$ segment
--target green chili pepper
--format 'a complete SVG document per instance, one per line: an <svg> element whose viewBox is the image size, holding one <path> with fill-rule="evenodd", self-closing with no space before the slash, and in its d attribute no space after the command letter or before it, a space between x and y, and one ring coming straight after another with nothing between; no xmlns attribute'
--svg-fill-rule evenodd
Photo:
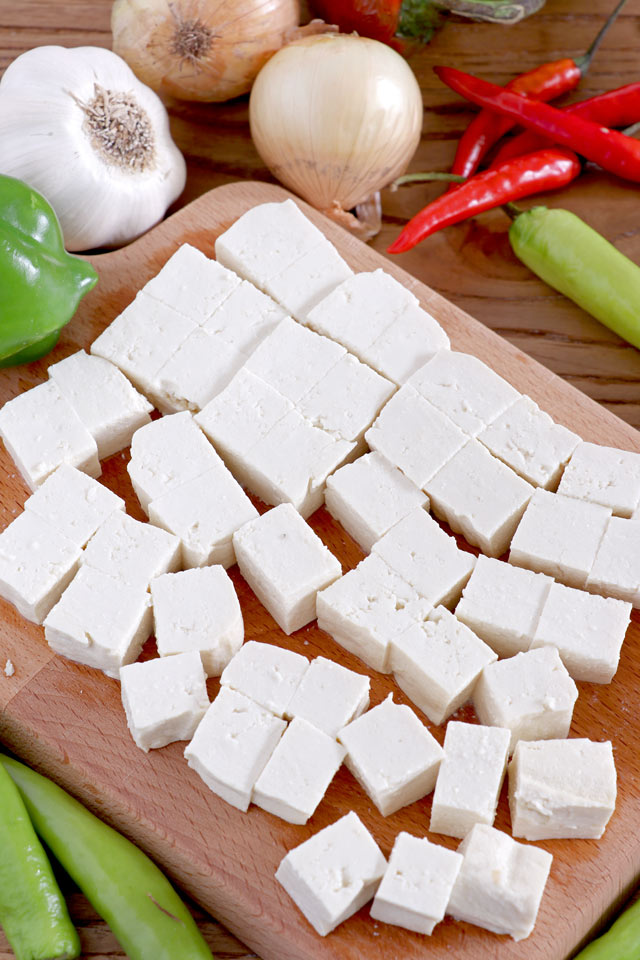
<svg viewBox="0 0 640 960"><path fill-rule="evenodd" d="M138 847L97 818L56 784L15 760L0 753L0 761L19 789L36 831L110 928L131 960L212 960L212 955L191 914L160 870Z"/></svg>
<svg viewBox="0 0 640 960"><path fill-rule="evenodd" d="M64 899L58 886L48 859L37 837L18 789L4 768L0 764L0 922L18 960L47 960L79 957L81 950L78 935L69 917Z"/></svg>
<svg viewBox="0 0 640 960"><path fill-rule="evenodd" d="M516 211L509 233L511 245L518 258L549 285L574 301L587 312L636 347L640 349L640 268L577 216L566 210L535 207L525 212Z"/></svg>
<svg viewBox="0 0 640 960"><path fill-rule="evenodd" d="M67 253L64 248L61 230L55 213L45 198L20 180L0 174L0 367L30 362L49 352L55 344L61 329L73 316L80 300L97 282L98 275L88 262Z"/></svg>
<svg viewBox="0 0 640 960"><path fill-rule="evenodd" d="M578 954L575 960L637 960L640 956L640 900L636 900L633 904L624 911L604 934L592 942L582 951Z"/></svg>

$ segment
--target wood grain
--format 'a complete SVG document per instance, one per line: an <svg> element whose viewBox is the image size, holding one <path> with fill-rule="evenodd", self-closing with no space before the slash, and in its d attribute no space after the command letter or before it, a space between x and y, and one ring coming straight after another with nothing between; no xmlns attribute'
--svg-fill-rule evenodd
<svg viewBox="0 0 640 960"><path fill-rule="evenodd" d="M388 855L396 834L403 829L423 836L428 824L430 797L384 819L378 814L345 768L340 771L307 827L291 826L254 807L245 815L217 799L185 764L180 743L144 755L134 745L127 731L116 680L50 654L41 628L25 623L4 603L0 605L0 651L13 659L17 674L7 679L0 671L0 739L58 781L151 854L182 887L265 960L383 960L424 957L424 940L415 934L371 921L366 908L324 940L314 933L272 876L284 853L353 807ZM613 741L620 779L617 811L602 841L550 841L542 845L554 854L552 873L533 936L518 944L468 925L445 920L428 943L431 958L462 956L475 960L563 960L631 888L640 873L640 847L629 842L640 816L640 784L637 744L640 727L634 700L639 681L640 629L635 621L629 632L618 674L610 686L581 685L571 734ZM92 258L101 281L84 301L48 363L89 344L183 240L211 253L215 236L253 204L288 195L271 185L238 183L211 191L126 249ZM455 347L472 351L540 402L544 409L588 439L640 450L639 434L394 265L388 268L412 289L445 326ZM275 642L310 656L323 654L361 672L364 666L313 624L286 638L233 567L232 573L245 617L247 638ZM380 256L304 206L356 270L375 269L383 262ZM347 568L354 567L363 554L322 508L310 523ZM12 518L28 494L5 452L0 455L0 527ZM126 474L126 455L116 455L104 462L104 483L126 498L131 513L141 516ZM5 371L0 386L0 402L45 378L47 364L43 361L24 370ZM407 702L389 677L372 675L372 704L379 703L391 689L399 702ZM495 825L509 830L508 807L503 793ZM458 716L472 720L472 710L465 706ZM429 726L441 742L445 729ZM437 841L455 847L456 841L438 836ZM210 681L212 697L218 681ZM151 640L145 655L154 653Z"/></svg>

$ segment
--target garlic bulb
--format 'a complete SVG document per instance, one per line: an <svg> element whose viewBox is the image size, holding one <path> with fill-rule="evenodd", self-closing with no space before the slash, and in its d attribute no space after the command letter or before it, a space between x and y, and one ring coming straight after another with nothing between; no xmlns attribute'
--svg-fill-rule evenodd
<svg viewBox="0 0 640 960"><path fill-rule="evenodd" d="M285 46L269 60L254 82L250 100L251 133L258 152L275 177L320 210L367 239L376 233L380 223L362 223L346 212L361 205L375 212L377 204L369 198L404 171L420 140L423 111L421 92L415 77L405 60L389 47L377 41L353 35L326 34L307 38Z"/></svg>
<svg viewBox="0 0 640 960"><path fill-rule="evenodd" d="M271 55L280 48L299 22L299 0L115 0L112 11L113 50L126 60L140 79L159 92L185 100L223 101L247 92L256 74Z"/></svg>
<svg viewBox="0 0 640 960"><path fill-rule="evenodd" d="M171 138L166 109L154 92L140 83L125 62L109 50L93 47L67 48L44 45L22 54L8 67L0 83L0 172L23 180L47 197L60 221L67 249L73 251L125 244L151 227L162 218L169 204L181 194L186 178L185 160Z"/></svg>

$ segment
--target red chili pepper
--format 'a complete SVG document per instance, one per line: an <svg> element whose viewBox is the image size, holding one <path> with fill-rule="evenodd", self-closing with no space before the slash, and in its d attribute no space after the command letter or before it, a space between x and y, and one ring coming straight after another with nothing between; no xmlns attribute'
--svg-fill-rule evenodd
<svg viewBox="0 0 640 960"><path fill-rule="evenodd" d="M445 193L428 205L408 222L398 237L388 249L387 253L400 253L409 250L422 240L436 231L487 210L529 195L561 187L577 177L581 168L580 163L575 154L567 150L553 147L535 153L516 158L494 169L477 174L452 193Z"/></svg>
<svg viewBox="0 0 640 960"><path fill-rule="evenodd" d="M450 67L435 67L435 72L450 88L472 102L500 113L562 145L567 147L598 164L604 169L633 182L640 182L640 143L632 138L574 114L569 114L547 104L530 99Z"/></svg>

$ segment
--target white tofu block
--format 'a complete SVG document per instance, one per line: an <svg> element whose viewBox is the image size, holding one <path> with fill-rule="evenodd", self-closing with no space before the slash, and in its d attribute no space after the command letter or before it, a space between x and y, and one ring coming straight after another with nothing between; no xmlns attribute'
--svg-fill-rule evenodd
<svg viewBox="0 0 640 960"><path fill-rule="evenodd" d="M152 579L160 575L178 569L180 561L180 543L177 538L149 523L142 523L119 511L110 515L102 524L89 542L82 557L83 564L120 580L129 585L139 586L146 591Z"/></svg>
<svg viewBox="0 0 640 960"><path fill-rule="evenodd" d="M351 811L345 816L317 833L289 852L280 863L275 875L277 879L319 935L325 936L355 913L372 898L385 871L386 861L370 833L365 828L355 812Z"/></svg>
<svg viewBox="0 0 640 960"><path fill-rule="evenodd" d="M423 488L437 473L467 443L467 437L449 418L420 396L408 385L398 391L385 406L371 428L365 434L366 441L370 448L380 453L390 462L399 468L418 488Z"/></svg>
<svg viewBox="0 0 640 960"><path fill-rule="evenodd" d="M587 579L587 589L603 595L629 601L636 607L640 606L640 518L628 519L614 516L610 518L598 548L594 562Z"/></svg>
<svg viewBox="0 0 640 960"><path fill-rule="evenodd" d="M334 739L303 719L297 718L290 723L255 784L252 800L256 805L290 823L305 824L317 808L344 758L345 750Z"/></svg>
<svg viewBox="0 0 640 960"><path fill-rule="evenodd" d="M220 682L223 687L229 687L249 698L278 717L288 716L288 707L310 662L306 657L276 645L254 641L249 641L242 646L223 671Z"/></svg>
<svg viewBox="0 0 640 960"><path fill-rule="evenodd" d="M149 502L220 465L220 458L195 422L191 414L187 411L157 419L135 433L131 443L131 459L127 468L134 489L143 509L148 513Z"/></svg>
<svg viewBox="0 0 640 960"><path fill-rule="evenodd" d="M286 316L284 309L250 282L243 280L214 312L203 325L203 329L217 340L221 341L248 358L258 345Z"/></svg>
<svg viewBox="0 0 640 960"><path fill-rule="evenodd" d="M586 442L582 442L575 450L564 473L558 490L560 494L603 505L611 509L614 515L622 517L631 517L640 504L640 454L619 449Z"/></svg>
<svg viewBox="0 0 640 960"><path fill-rule="evenodd" d="M331 737L336 737L340 729L362 714L369 706L370 678L350 670L326 658L320 656L312 660L289 704L287 712L290 717L303 719Z"/></svg>
<svg viewBox="0 0 640 960"><path fill-rule="evenodd" d="M539 408L531 398L525 395L520 397L502 414L478 434L478 440L485 445L490 452L501 460L532 485L550 489L556 488L564 467L580 441L580 437L565 427L554 422L550 416Z"/></svg>
<svg viewBox="0 0 640 960"><path fill-rule="evenodd" d="M252 797L253 787L285 729L286 723L244 695L223 686L206 713L184 753L190 767L195 770L210 790L231 805L243 811L247 810Z"/></svg>
<svg viewBox="0 0 640 960"><path fill-rule="evenodd" d="M439 351L450 347L449 339L437 321L416 303L408 305L405 311L367 348L363 352L363 359L380 373L399 385L406 383L410 377Z"/></svg>
<svg viewBox="0 0 640 960"><path fill-rule="evenodd" d="M102 484L80 471L70 466L63 464L49 476L33 495L29 497L25 503L25 510L45 521L56 531L79 547L84 547L102 523L115 511L124 511L125 505L123 500Z"/></svg>
<svg viewBox="0 0 640 960"><path fill-rule="evenodd" d="M240 278L234 273L208 257L192 245L185 243L169 258L157 275L150 280L143 288L145 294L176 310L197 324L203 324L233 292L240 285Z"/></svg>
<svg viewBox="0 0 640 960"><path fill-rule="evenodd" d="M462 864L462 855L430 842L425 838L419 838L402 831L396 837L387 868L375 896L370 912L373 919L399 926L422 934L431 935L436 924L443 919L453 886Z"/></svg>
<svg viewBox="0 0 640 960"><path fill-rule="evenodd" d="M241 573L254 592L285 633L291 634L316 618L316 594L341 576L342 570L340 562L328 549L291 504L282 504L248 522L234 533L233 546Z"/></svg>
<svg viewBox="0 0 640 960"><path fill-rule="evenodd" d="M561 660L556 647L544 646L488 665L483 671L473 691L473 704L480 723L492 726L506 727L511 730L510 753L519 740L530 740L564 738L568 734L578 690Z"/></svg>
<svg viewBox="0 0 640 960"><path fill-rule="evenodd" d="M372 548L372 553L380 556L391 568L411 585L418 593L434 606L440 604L450 606L456 603L475 566L476 557L459 549L454 538L445 533L435 520L421 508L409 514L388 531Z"/></svg>
<svg viewBox="0 0 640 960"><path fill-rule="evenodd" d="M316 426L333 433L346 440L361 441L365 433L396 388L392 383L358 360L352 354L345 354L297 404L298 411Z"/></svg>
<svg viewBox="0 0 640 960"><path fill-rule="evenodd" d="M150 586L153 606L154 630L159 656L166 657L192 651L198 651L207 676L219 676L226 665L241 647L244 639L244 624L240 606L234 585L222 566L216 565L163 575L151 581Z"/></svg>
<svg viewBox="0 0 640 960"><path fill-rule="evenodd" d="M410 708L393 702L393 694L389 695L384 701L344 727L337 737L346 749L345 763L383 816L387 816L425 796L433 790L444 751Z"/></svg>
<svg viewBox="0 0 640 960"><path fill-rule="evenodd" d="M518 743L509 768L509 800L513 835L533 841L558 838L600 838L615 808L617 785L616 769L610 742L594 742L587 739L568 739Z"/></svg>
<svg viewBox="0 0 640 960"><path fill-rule="evenodd" d="M506 771L511 732L504 728L450 721L446 729L443 760L439 772L434 793L431 812L430 831L464 839L476 823L492 826L495 818L498 800Z"/></svg>
<svg viewBox="0 0 640 960"><path fill-rule="evenodd" d="M15 606L23 617L35 623L41 623L62 594L78 569L81 553L79 545L66 537L42 518L30 511L24 511L0 533L0 595Z"/></svg>
<svg viewBox="0 0 640 960"><path fill-rule="evenodd" d="M557 649L566 668L574 680L598 683L609 683L617 670L621 649L630 620L631 604L612 598L606 598L554 583L547 598L531 644L532 649L544 646L551 646Z"/></svg>
<svg viewBox="0 0 640 960"><path fill-rule="evenodd" d="M497 659L495 652L444 607L436 607L424 621L411 627L404 633L391 639L391 667L397 684L405 693L427 716L432 723L439 725L468 700L483 668Z"/></svg>
<svg viewBox="0 0 640 960"><path fill-rule="evenodd" d="M170 660L159 658L120 667L121 695L129 729L136 745L145 752L181 740L190 740L209 706L205 675L199 655L197 651L178 654Z"/></svg>
<svg viewBox="0 0 640 960"><path fill-rule="evenodd" d="M158 407L164 412L176 412L180 410L200 410L215 396L222 391L245 362L245 356L233 347L210 336L203 328L198 328L187 337L159 371L155 379L154 393L158 400Z"/></svg>
<svg viewBox="0 0 640 960"><path fill-rule="evenodd" d="M469 354L451 350L441 350L407 381L415 391L444 413L470 437L475 437L509 407L517 401L520 396L519 392L479 359Z"/></svg>
<svg viewBox="0 0 640 960"><path fill-rule="evenodd" d="M337 643L360 658L371 668L383 673L390 673L390 641L414 623L423 620L431 610L431 604L423 598L379 557L373 554L317 596L317 610L318 626L330 634Z"/></svg>
<svg viewBox="0 0 640 960"><path fill-rule="evenodd" d="M455 616L483 639L501 657L508 657L529 649L553 581L550 577L494 559L480 555L455 611Z"/></svg>
<svg viewBox="0 0 640 960"><path fill-rule="evenodd" d="M96 442L100 461L129 446L133 432L150 421L149 415L153 407L131 384L117 367L101 357L89 355L82 350L47 368L49 376L57 385Z"/></svg>
<svg viewBox="0 0 640 960"><path fill-rule="evenodd" d="M213 564L222 564L226 568L236 562L232 539L235 531L258 516L258 512L240 485L220 460L212 469L152 500L149 506L149 517L151 522L179 538L181 545L182 564L185 569Z"/></svg>
<svg viewBox="0 0 640 960"><path fill-rule="evenodd" d="M534 488L503 463L494 457L477 440L471 440L445 464L439 472L423 486L430 497L432 510L447 522L454 531L463 534L468 542L478 547L489 556L498 557L505 553L533 492Z"/></svg>
<svg viewBox="0 0 640 960"><path fill-rule="evenodd" d="M44 621L45 637L50 648L57 653L77 662L99 669L111 677L118 678L120 667L137 659L152 628L150 597L147 591L138 584L133 585L105 572L83 565Z"/></svg>
<svg viewBox="0 0 640 960"><path fill-rule="evenodd" d="M312 309L345 280L352 276L353 272L332 244L323 237L321 242L310 251L282 270L277 274L264 281L264 290L280 304L295 318L304 322Z"/></svg>
<svg viewBox="0 0 640 960"><path fill-rule="evenodd" d="M359 458L355 461L342 467L327 479L325 498L326 507L331 514L355 540L365 553L369 553L374 544L393 526L417 508L429 509L429 498L397 468L392 465L380 453L374 452Z"/></svg>
<svg viewBox="0 0 640 960"><path fill-rule="evenodd" d="M541 849L516 842L506 834L484 824L476 824L457 849L463 855L463 862L452 892L447 911L453 918L474 924L498 934L508 934L517 941L527 938L533 929L553 858L551 854Z"/></svg>
<svg viewBox="0 0 640 960"><path fill-rule="evenodd" d="M585 586L611 515L610 508L537 489L529 502L511 542L509 563L545 573L570 586L581 588Z"/></svg>
<svg viewBox="0 0 640 960"><path fill-rule="evenodd" d="M40 384L6 402L0 410L0 434L8 451L29 488L33 491L63 463L73 466L94 478L100 476L101 468L95 441L55 382L50 381Z"/></svg>

